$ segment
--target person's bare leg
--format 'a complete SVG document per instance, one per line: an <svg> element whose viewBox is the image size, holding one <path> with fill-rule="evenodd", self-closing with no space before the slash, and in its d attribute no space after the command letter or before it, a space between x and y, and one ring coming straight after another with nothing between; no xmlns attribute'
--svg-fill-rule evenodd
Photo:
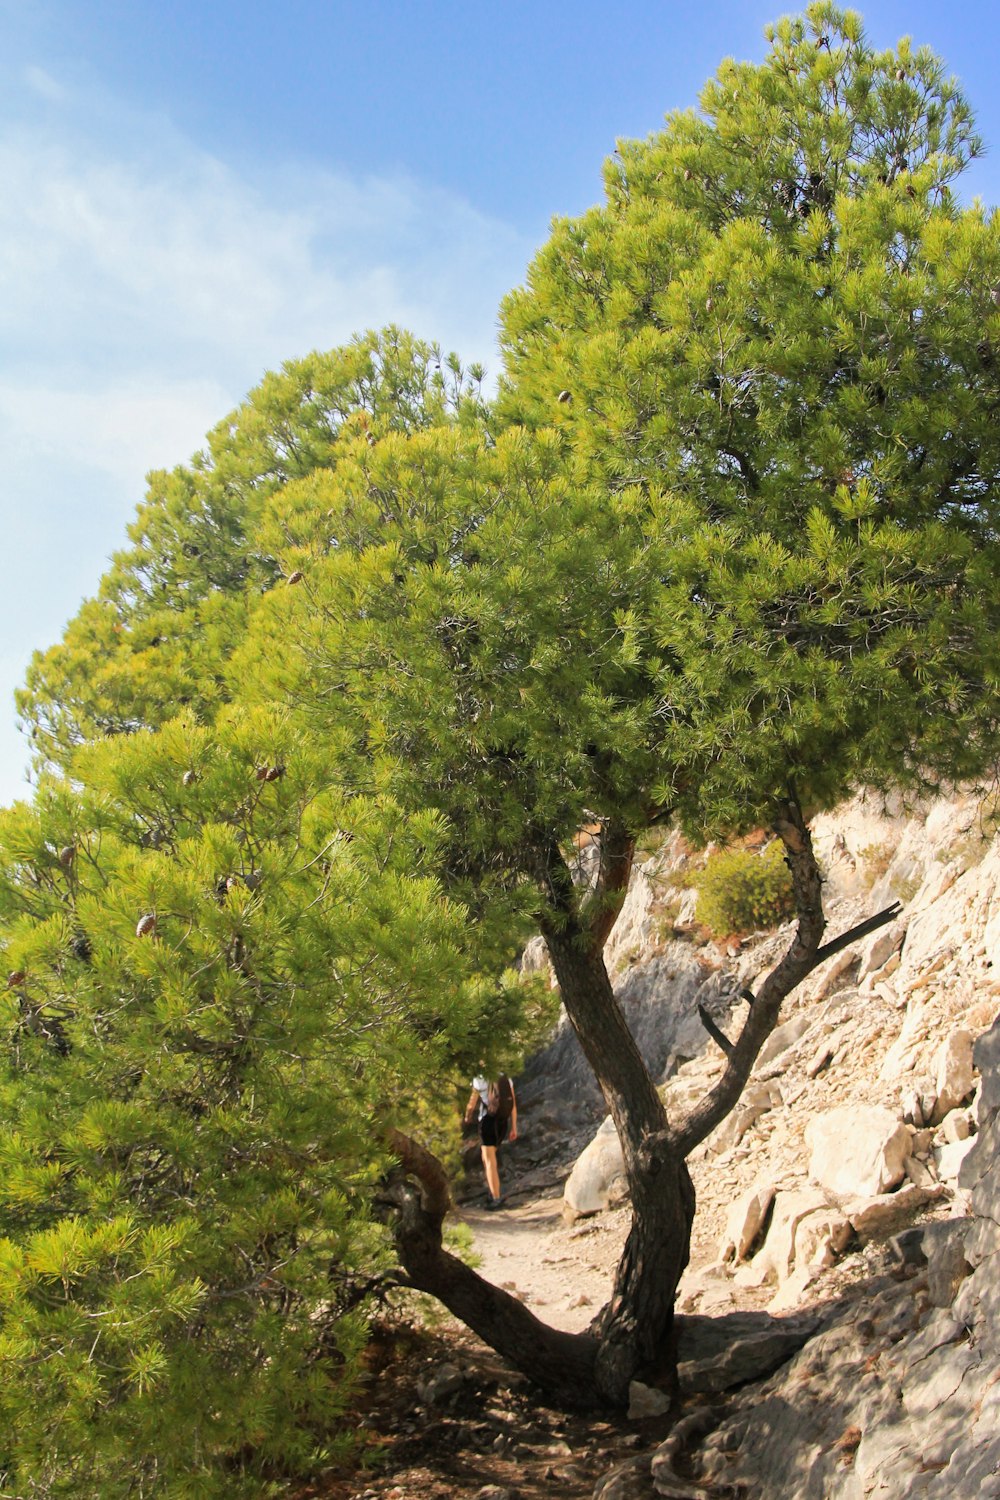
<svg viewBox="0 0 1000 1500"><path fill-rule="evenodd" d="M482 1158L487 1185L491 1195L495 1199L500 1198L500 1182L496 1147L483 1145L481 1149Z"/></svg>

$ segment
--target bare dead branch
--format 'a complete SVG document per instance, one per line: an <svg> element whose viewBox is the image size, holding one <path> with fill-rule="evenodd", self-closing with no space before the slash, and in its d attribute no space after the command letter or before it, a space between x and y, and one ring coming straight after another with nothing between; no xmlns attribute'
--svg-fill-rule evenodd
<svg viewBox="0 0 1000 1500"><path fill-rule="evenodd" d="M902 912L902 905L898 901L873 916L858 924L818 949L815 958L815 965L819 964L840 951L892 921Z"/></svg>
<svg viewBox="0 0 1000 1500"><path fill-rule="evenodd" d="M704 1006L699 1004L697 1008L703 1025L710 1036L727 1056L733 1053L733 1044L725 1034L716 1024Z"/></svg>

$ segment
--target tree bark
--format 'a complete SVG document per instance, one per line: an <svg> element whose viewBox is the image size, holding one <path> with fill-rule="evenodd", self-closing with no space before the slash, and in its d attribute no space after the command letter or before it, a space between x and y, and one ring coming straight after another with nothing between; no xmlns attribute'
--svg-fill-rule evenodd
<svg viewBox="0 0 1000 1500"><path fill-rule="evenodd" d="M799 921L787 951L750 1001L750 1011L737 1042L729 1044L723 1076L683 1121L671 1124L614 995L601 952L627 887L633 844L625 828L610 822L605 831L610 840L593 892L579 892L560 850L550 845L540 857L538 868L548 899L540 921L566 1012L599 1084L620 1139L633 1210L632 1226L617 1270L611 1300L597 1316L588 1334L572 1335L547 1328L516 1300L488 1283L441 1247L441 1224L449 1202L443 1171L435 1159L404 1137L394 1135L394 1147L405 1169L421 1179L422 1201L412 1189L397 1187L397 1244L412 1285L437 1297L499 1352L560 1400L572 1405L627 1405L630 1380L640 1376L677 1389L673 1330L675 1290L688 1261L696 1198L685 1159L737 1103L762 1045L777 1024L783 999L827 956L896 915L892 907L823 947L822 880L802 813L794 795L776 805L774 829L784 843Z"/></svg>
<svg viewBox="0 0 1000 1500"><path fill-rule="evenodd" d="M542 928L566 1012L601 1088L620 1140L632 1204L633 1222L616 1275L612 1298L593 1325L600 1340L594 1371L597 1392L605 1402L617 1406L627 1405L629 1382L637 1376L662 1373L664 1349L670 1349L676 1287L688 1261L695 1194L685 1162L668 1135L665 1109L615 998L599 943L606 922L607 896L603 891L597 933L578 919L569 871L550 854L549 884L557 906L555 915L543 917ZM667 1367L673 1380L672 1360Z"/></svg>
<svg viewBox="0 0 1000 1500"><path fill-rule="evenodd" d="M442 1247L442 1223L451 1202L443 1167L429 1151L394 1129L388 1139L405 1172L419 1178L419 1190L401 1178L387 1185L384 1201L393 1208L393 1231L398 1253L411 1286L438 1299L491 1347L544 1388L558 1403L591 1410L602 1403L593 1377L599 1342L591 1333L573 1334L551 1328L536 1317L516 1298L491 1283Z"/></svg>

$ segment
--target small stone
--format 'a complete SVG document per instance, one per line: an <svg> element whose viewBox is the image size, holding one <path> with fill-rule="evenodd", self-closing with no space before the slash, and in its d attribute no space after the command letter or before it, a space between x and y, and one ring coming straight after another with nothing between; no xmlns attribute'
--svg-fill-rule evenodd
<svg viewBox="0 0 1000 1500"><path fill-rule="evenodd" d="M426 1405L436 1405L459 1390L465 1381L460 1370L455 1365L446 1362L417 1383L417 1393Z"/></svg>
<svg viewBox="0 0 1000 1500"><path fill-rule="evenodd" d="M927 1165L914 1156L909 1156L904 1162L904 1171L908 1180L919 1189L929 1189L935 1186L937 1178Z"/></svg>
<svg viewBox="0 0 1000 1500"><path fill-rule="evenodd" d="M629 1387L629 1396L628 1419L635 1421L662 1415L670 1409L671 1399L666 1393L637 1381L631 1381Z"/></svg>
<svg viewBox="0 0 1000 1500"><path fill-rule="evenodd" d="M940 1129L944 1142L952 1144L968 1139L971 1133L971 1129L968 1114L960 1110L953 1110L947 1114L941 1124Z"/></svg>
<svg viewBox="0 0 1000 1500"><path fill-rule="evenodd" d="M919 1129L925 1124L920 1093L911 1087L904 1087L901 1093L901 1110L904 1123L911 1124Z"/></svg>
<svg viewBox="0 0 1000 1500"><path fill-rule="evenodd" d="M815 1051L806 1066L806 1073L809 1078L815 1078L829 1065L833 1057L833 1050L828 1043L824 1042Z"/></svg>

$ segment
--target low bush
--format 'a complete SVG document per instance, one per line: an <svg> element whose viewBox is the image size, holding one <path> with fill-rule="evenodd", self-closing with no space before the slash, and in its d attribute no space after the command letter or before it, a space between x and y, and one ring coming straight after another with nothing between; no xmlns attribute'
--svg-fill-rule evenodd
<svg viewBox="0 0 1000 1500"><path fill-rule="evenodd" d="M784 861L783 846L776 840L760 852L743 848L721 851L710 856L697 878L699 920L716 935L747 932L757 928L774 927L794 915L791 875Z"/></svg>

